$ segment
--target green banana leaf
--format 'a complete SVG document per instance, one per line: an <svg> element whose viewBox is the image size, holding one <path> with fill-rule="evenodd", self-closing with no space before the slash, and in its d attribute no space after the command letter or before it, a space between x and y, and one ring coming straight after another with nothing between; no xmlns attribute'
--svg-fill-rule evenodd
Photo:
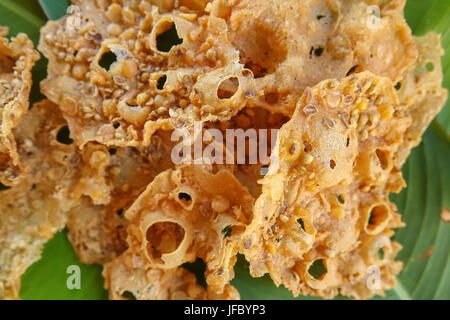
<svg viewBox="0 0 450 320"><path fill-rule="evenodd" d="M58 1L52 0L54 1L39 1L40 4L46 16L51 20L56 20L62 17L66 14L68 6L70 5L70 1L68 0L56 0Z"/></svg>
<svg viewBox="0 0 450 320"><path fill-rule="evenodd" d="M387 293L386 299L450 299L450 225L440 221L440 211L444 208L450 208L450 137L450 108L447 104L424 136L422 144L414 150L403 169L404 177L409 186L400 193L391 197L403 214L403 220L408 225L404 228L396 231L395 239L404 246L398 257L406 265L398 278L398 286ZM85 265L79 262L67 239L66 231L64 229L46 244L41 260L32 265L22 277L22 288L20 293L21 299L106 299L108 294L104 291L100 265ZM68 0L40 0L41 8L37 0L0 0L0 25L9 25L12 35L25 31L36 44L40 29L47 19L56 19L64 15L68 4ZM405 12L405 16L415 35L422 35L431 30L442 34L442 42L446 52L443 58L444 86L450 89L450 0L408 0ZM248 265L240 255L236 268L236 276L232 283L239 289L242 299L294 299L288 290L282 287L275 287L268 276L256 279L250 277L248 273ZM69 275L66 271L69 265L78 265L81 270L81 290L67 290L66 282ZM37 81L45 76L45 59L33 69L34 77ZM188 267L200 277L203 266L198 262ZM32 94L31 101L38 101L41 97L37 88ZM313 297L299 297L296 299L317 299Z"/></svg>

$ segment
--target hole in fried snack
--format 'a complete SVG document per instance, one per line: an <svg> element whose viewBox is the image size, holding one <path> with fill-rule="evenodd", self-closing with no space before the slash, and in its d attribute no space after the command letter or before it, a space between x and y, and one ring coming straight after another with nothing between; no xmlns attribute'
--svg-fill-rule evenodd
<svg viewBox="0 0 450 320"><path fill-rule="evenodd" d="M197 284L201 286L206 289L207 285L205 276L206 266L205 262L200 258L197 258L195 262L191 263L184 263L181 267L195 275L197 280Z"/></svg>
<svg viewBox="0 0 450 320"><path fill-rule="evenodd" d="M336 167L336 163L332 158L329 163L330 168L333 169Z"/></svg>
<svg viewBox="0 0 450 320"><path fill-rule="evenodd" d="M434 71L434 64L432 62L428 62L425 66L427 71L430 72Z"/></svg>
<svg viewBox="0 0 450 320"><path fill-rule="evenodd" d="M115 155L117 151L117 149L115 148L109 148L108 151L110 155Z"/></svg>
<svg viewBox="0 0 450 320"><path fill-rule="evenodd" d="M11 188L12 187L6 186L0 182L0 191L6 190Z"/></svg>
<svg viewBox="0 0 450 320"><path fill-rule="evenodd" d="M121 294L123 298L127 299L128 300L137 300L137 299L133 293L127 290L125 291Z"/></svg>
<svg viewBox="0 0 450 320"><path fill-rule="evenodd" d="M178 195L178 197L179 199L185 201L185 202L189 202L193 199L192 198L189 194L184 192L180 192Z"/></svg>
<svg viewBox="0 0 450 320"><path fill-rule="evenodd" d="M385 170L387 169L389 164L388 161L388 156L385 151L378 149L376 149L376 154L379 161L380 165L383 170Z"/></svg>
<svg viewBox="0 0 450 320"><path fill-rule="evenodd" d="M273 105L277 103L279 99L279 96L277 92L272 92L265 94L264 97L265 100L268 104Z"/></svg>
<svg viewBox="0 0 450 320"><path fill-rule="evenodd" d="M306 141L303 142L304 147L304 151L306 152L310 152L312 151L312 147L310 143Z"/></svg>
<svg viewBox="0 0 450 320"><path fill-rule="evenodd" d="M350 144L350 138L348 135L346 142L346 146L347 148Z"/></svg>
<svg viewBox="0 0 450 320"><path fill-rule="evenodd" d="M394 87L397 91L398 90L401 88L401 82L397 82Z"/></svg>
<svg viewBox="0 0 450 320"><path fill-rule="evenodd" d="M237 77L231 77L221 82L217 90L217 95L219 99L229 99L235 95L238 90L239 86L239 81Z"/></svg>
<svg viewBox="0 0 450 320"><path fill-rule="evenodd" d="M228 237L231 236L232 230L231 226L227 226L221 231L224 236L224 237Z"/></svg>
<svg viewBox="0 0 450 320"><path fill-rule="evenodd" d="M262 175L266 175L268 173L269 167L268 165L263 165L265 166L261 166L260 170L260 174Z"/></svg>
<svg viewBox="0 0 450 320"><path fill-rule="evenodd" d="M315 260L312 265L308 268L308 272L314 279L319 280L323 278L327 271L327 270L323 262L323 259L317 259L319 260Z"/></svg>
<svg viewBox="0 0 450 320"><path fill-rule="evenodd" d="M116 130L117 129L120 127L120 123L116 122L118 123L114 123L113 126Z"/></svg>
<svg viewBox="0 0 450 320"><path fill-rule="evenodd" d="M112 52L109 51L104 53L99 61L99 65L104 69L107 71L109 71L112 64L116 62L117 60L117 59L116 55Z"/></svg>
<svg viewBox="0 0 450 320"><path fill-rule="evenodd" d="M160 77L157 82L157 89L159 90L163 90L165 84L167 80L167 76L165 75L164 75Z"/></svg>
<svg viewBox="0 0 450 320"><path fill-rule="evenodd" d="M183 39L179 38L176 28L175 24L172 22L173 23L168 23L165 29L165 31L161 32L156 38L156 42L157 50L161 51L162 52L170 52L173 46L180 45L183 41Z"/></svg>
<svg viewBox="0 0 450 320"><path fill-rule="evenodd" d="M383 248L379 248L377 252L378 258L381 260L385 259L384 258L384 252Z"/></svg>
<svg viewBox="0 0 450 320"><path fill-rule="evenodd" d="M70 130L68 126L64 126L58 131L57 136L57 140L59 143L69 145L73 143L73 139L70 138Z"/></svg>
<svg viewBox="0 0 450 320"><path fill-rule="evenodd" d="M121 217L123 216L123 211L125 210L122 209L118 209L120 210L117 210L116 214Z"/></svg>
<svg viewBox="0 0 450 320"><path fill-rule="evenodd" d="M149 254L157 258L158 258L163 254L167 254L176 251L179 246L184 238L185 231L179 224L172 222L159 222L154 224L147 229L146 236L149 246L151 246L151 251L149 247Z"/></svg>
<svg viewBox="0 0 450 320"><path fill-rule="evenodd" d="M357 65L355 65L351 68L350 68L346 75L347 76L348 76L355 72L357 67L359 66Z"/></svg>
<svg viewBox="0 0 450 320"><path fill-rule="evenodd" d="M387 206L382 204L381 205L377 205L375 206L371 209L368 224L368 228L371 232L372 231L379 225L388 219L389 215L389 210Z"/></svg>
<svg viewBox="0 0 450 320"><path fill-rule="evenodd" d="M342 195L338 195L337 198L340 204L344 204L345 202L344 196L341 194Z"/></svg>
<svg viewBox="0 0 450 320"><path fill-rule="evenodd" d="M297 221L300 225L303 230L305 231L304 223L302 219L300 218L298 218Z"/></svg>

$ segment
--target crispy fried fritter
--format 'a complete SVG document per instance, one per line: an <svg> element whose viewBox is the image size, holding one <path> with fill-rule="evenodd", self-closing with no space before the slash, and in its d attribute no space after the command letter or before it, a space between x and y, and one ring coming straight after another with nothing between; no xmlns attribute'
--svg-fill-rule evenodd
<svg viewBox="0 0 450 320"><path fill-rule="evenodd" d="M374 17L369 2L309 0L305 2L272 0L268 1L215 1L205 7L206 2L167 5L158 2L153 7L149 3L129 0L118 3L107 1L89 1L73 1L81 7L81 25L75 27L67 23L67 16L56 22L49 22L43 29L39 48L49 60L48 77L42 84L42 90L51 100L60 105L71 127L78 144L95 141L108 145L133 146L150 144L149 137L159 128L167 130L179 123L192 124L194 120L208 121L226 121L247 105L261 107L290 116L303 90L327 78L343 78L350 70L358 71L368 70L396 81L413 62L417 55L413 40L402 14L404 2L399 0L381 6L381 18ZM176 41L170 44L163 38L171 32ZM205 11L189 10L203 7ZM401 54L403 59L393 59ZM106 60L108 56L115 62Z"/></svg>
<svg viewBox="0 0 450 320"><path fill-rule="evenodd" d="M20 277L33 262L39 259L42 248L46 241L53 237L54 233L64 227L66 220L66 214L72 205L67 199L67 191L71 184L75 169L81 160L74 146L62 144L57 141L57 133L65 123L56 105L48 101L44 101L34 105L33 109L25 116L22 122L13 132L17 140L18 152L24 165L30 168L23 180L17 185L9 189L0 191L1 196L0 209L0 299L13 299L18 298L20 287Z"/></svg>
<svg viewBox="0 0 450 320"><path fill-rule="evenodd" d="M199 258L203 259L206 265L205 275L209 290L218 294L222 293L229 282L234 276L234 268L239 242L247 224L252 219L253 198L248 192L228 170L222 169L215 173L207 171L203 166L193 165L180 167L174 170L169 170L158 175L127 211L124 216L130 221L128 243L130 252L140 257L144 264L152 268L167 269L175 268L186 262L192 262Z"/></svg>
<svg viewBox="0 0 450 320"><path fill-rule="evenodd" d="M257 183L264 175L270 160L270 155L276 143L276 135L281 126L289 120L289 118L279 113L273 114L262 108L244 108L238 114L227 121L217 122L206 124L206 129L219 129L222 133L223 137L226 137L226 143L234 142L227 136L227 130L233 130L234 135L240 131L242 133L254 132L256 140L252 140L252 143L256 142L259 147L255 150L257 154L252 153L249 143L252 138L246 138L244 147L238 139L235 139L234 144L234 166L229 168L244 187L246 187L255 199L261 194L261 185ZM237 163L237 159L243 153L245 157L245 163ZM230 155L230 150L226 149Z"/></svg>
<svg viewBox="0 0 450 320"><path fill-rule="evenodd" d="M291 120L281 128L278 138L278 151L273 153L268 175L262 180L263 192L255 204L254 219L245 231L242 242L242 248L253 276L260 276L268 272L277 286L283 284L296 295L300 293L318 295L329 298L336 295L338 288L346 287L346 293L364 299L375 293L381 294L395 284L395 275L399 272L401 263L393 261L395 254L385 255L384 259L363 255L364 241L374 242L382 234L391 234L390 228L402 226L395 206L388 201L387 194L391 191L398 192L404 184L399 168L394 166L392 158L402 142L404 132L411 123L411 119L404 115L404 106L400 105L393 84L390 80L364 72L341 80L327 80L305 91ZM350 278L342 276L346 272L346 259L360 259L368 271L371 264L381 268L381 286L377 289L363 291L355 289L368 278L366 272L355 274ZM312 264L320 259L328 271L316 280L308 271ZM385 237L387 244L382 244L394 254L400 246L390 242L389 237ZM370 253L376 249L369 247Z"/></svg>
<svg viewBox="0 0 450 320"><path fill-rule="evenodd" d="M167 134L159 132L152 136L152 143L150 147L137 149L131 147L125 148L112 148L108 150L103 150L100 159L108 158L108 165L104 168L101 177L98 173L99 167L103 167L102 162L94 161L92 169L93 175L88 174L82 176L78 179L77 184L70 196L74 199L79 199L82 194L90 195L90 199L84 195L69 214L68 227L68 236L80 260L85 263L94 263L103 264L110 261L122 253L127 247L126 239L128 222L124 217L125 212L157 174L172 167L174 163L170 161L171 142L167 140ZM110 200L104 203L95 204L98 196ZM91 181L94 174L102 182ZM93 149L99 152L100 147L96 145ZM92 150L87 152L83 150L83 154L92 154Z"/></svg>
<svg viewBox="0 0 450 320"><path fill-rule="evenodd" d="M254 73L256 87L255 96L249 99L248 105L262 107L274 112L291 116L295 109L296 103L306 87L310 87L325 79L340 79L353 72L370 71L377 75L389 77L392 81L399 81L404 71L414 64L417 54L411 32L403 17L404 0L390 1L386 4L379 4L375 1L331 0L269 0L265 1L243 0L241 1L228 1L229 5L219 11L219 16L230 22L230 37L233 44L240 52L240 61Z"/></svg>
<svg viewBox="0 0 450 320"><path fill-rule="evenodd" d="M120 257L105 265L103 275L105 278L105 286L109 291L110 299L121 300L133 298L140 300L202 300L206 299L213 300L239 300L239 294L235 288L227 284L222 294L218 294L205 289L196 283L196 279L195 275L182 268L166 269L155 269L143 266L142 262L138 256L134 256L130 253L126 252Z"/></svg>
<svg viewBox="0 0 450 320"><path fill-rule="evenodd" d="M179 9L166 13L159 12L158 8L145 1L122 1L122 5L112 1L91 1L73 1L81 7L82 24L76 28L67 25L67 16L56 22L50 21L42 30L39 48L49 60L48 77L41 85L42 91L52 100L59 104L70 125L75 140L81 145L89 141L96 141L106 145L129 146L149 145L151 135L159 128L167 129L174 128L180 123L192 124L196 120L227 120L245 105L245 92L252 90L252 79L249 73L244 72L243 65L239 64L239 52L228 42L226 21L215 17ZM171 44L165 39L169 33L181 40ZM113 61L107 61L108 54Z"/></svg>
<svg viewBox="0 0 450 320"><path fill-rule="evenodd" d="M80 16L51 21L41 30L40 49L49 61L47 78L40 86L49 99L37 105L19 126L27 107L31 81L30 70L38 56L24 34L10 41L0 38L0 181L15 187L0 192L0 298L18 298L21 273L37 258L44 243L58 230L67 225L69 238L81 262L104 264L105 285L112 299L190 299L239 299L239 292L231 285L237 253L243 253L250 264L250 273L258 278L268 272L275 284L287 287L294 295L308 294L331 298L338 294L364 299L394 287L403 263L394 260L401 246L391 239L395 228L404 226L395 206L388 198L390 192L398 192L405 186L400 169L411 149L418 144L426 127L444 104L448 93L441 87L442 75L440 59L442 52L438 35L430 34L414 39L403 17L405 0L378 1L372 0L212 0L146 1L130 0L72 0L78 7ZM233 149L210 133L211 128L227 137L227 130L254 130L260 154L262 142L271 156L270 167L260 159L250 162L254 152L242 139ZM181 266L200 258L206 263L206 289L197 284L195 276ZM180 145L172 137L180 128L192 137ZM69 144L60 143L58 135L66 125L72 139ZM198 138L202 138L202 160L194 149ZM220 154L234 162L209 163ZM180 163L173 161L181 152L187 157ZM1 28L0 36L6 36L6 29ZM203 124L198 133L196 120Z"/></svg>
<svg viewBox="0 0 450 320"><path fill-rule="evenodd" d="M396 164L400 166L406 161L411 149L420 143L422 135L431 122L443 107L447 99L447 90L442 87L442 81L443 77L441 59L443 51L440 41L440 35L431 32L424 36L414 38L419 52L418 58L415 64L408 69L402 81L397 84L399 98L401 102L406 105L406 113L413 118L412 124L407 130L405 134L404 142L395 159Z"/></svg>
<svg viewBox="0 0 450 320"><path fill-rule="evenodd" d="M25 173L23 166L20 163L13 131L18 125L27 111L29 106L29 96L32 81L31 76L31 70L35 63L39 58L39 54L33 48L33 44L26 35L21 33L9 41L6 37L8 33L8 28L0 27L0 182L6 185L17 185Z"/></svg>

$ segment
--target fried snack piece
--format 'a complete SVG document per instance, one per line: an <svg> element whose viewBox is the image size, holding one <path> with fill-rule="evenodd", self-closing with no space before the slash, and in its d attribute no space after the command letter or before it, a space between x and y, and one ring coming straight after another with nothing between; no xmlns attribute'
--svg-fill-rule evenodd
<svg viewBox="0 0 450 320"><path fill-rule="evenodd" d="M447 99L447 90L442 87L442 81L443 77L441 59L444 52L440 42L440 35L432 32L420 37L415 37L415 41L419 52L419 56L415 64L408 69L402 81L397 84L399 88L398 93L401 103L405 104L407 109L406 113L413 118L412 126L408 128L405 134L405 140L402 146L398 152L395 159L397 165L400 166L406 161L411 149L420 143L422 135L431 122L443 107Z"/></svg>
<svg viewBox="0 0 450 320"><path fill-rule="evenodd" d="M68 213L69 218L67 222L68 238L78 258L82 263L93 264L103 264L108 262L118 256L127 249L126 239L127 235L126 229L127 223L121 214L120 205L115 204L105 205L93 205L89 198L84 197L78 201L74 207Z"/></svg>
<svg viewBox="0 0 450 320"><path fill-rule="evenodd" d="M389 77L392 81L399 81L404 71L414 64L417 54L411 32L403 17L404 0L389 1L379 4L380 1L326 0L270 0L264 1L243 0L239 1L215 1L212 13L230 22L230 37L233 44L240 52L240 61L254 73L256 87L255 96L249 98L248 105L262 107L271 111L291 116L295 109L296 103L306 87L313 86L325 79L342 78L353 72L370 71L377 75Z"/></svg>
<svg viewBox="0 0 450 320"><path fill-rule="evenodd" d="M279 113L271 113L264 109L260 108L254 108L244 107L238 114L227 121L211 123L204 126L208 129L212 128L219 129L222 133L223 137L227 137L226 140L227 145L232 139L227 136L227 130L234 130L233 132L236 136L240 132L242 136L248 133L254 132L254 138L250 135L246 138L245 143L241 143L239 139L235 139L234 148L234 156L236 165L229 168L240 182L244 186L248 189L252 196L256 199L261 193L261 185L257 183L264 175L270 161L270 155L274 146L275 148L277 133L281 126L287 122L289 118ZM258 148L251 153L249 145L250 139L258 144ZM245 154L245 163L237 163L237 155L241 154ZM231 153L229 149L226 150Z"/></svg>
<svg viewBox="0 0 450 320"><path fill-rule="evenodd" d="M380 288L365 291L357 288L367 277L366 272L346 277L347 259L362 261L360 266L368 269L377 257L369 256L361 247L371 235L375 240L381 233L392 234L390 228L403 226L394 205L388 201L388 191L398 192L404 184L399 168L394 166L392 158L402 142L404 133L411 123L411 119L404 115L404 106L400 105L391 80L378 77L368 72L363 72L343 79L323 81L313 88L305 91L291 120L281 128L278 138L278 150L272 153L272 161L267 175L261 182L264 190L255 203L254 218L245 231L242 241L242 251L249 262L251 275L259 277L268 272L277 286L283 284L295 294L313 294L328 298L334 297L345 284L348 294L354 294L356 298L366 298L375 293L379 294L395 285L395 276L402 267L398 262L393 262L394 254L385 256L384 260L376 260L376 266L382 269ZM323 260L327 273L315 280L308 271L317 260ZM385 245L394 253L398 251L399 245L391 242Z"/></svg>
<svg viewBox="0 0 450 320"><path fill-rule="evenodd" d="M127 247L126 239L128 222L124 217L124 213L154 178L159 173L173 167L170 157L171 144L169 134L165 132L157 132L152 138L152 143L149 147L133 148L113 148L107 149L103 146L87 144L85 148L91 151L83 150L83 155L101 152L95 159L108 159L101 161L85 161L95 165L86 171L93 170L93 174L82 175L84 168L75 188L70 195L71 199L80 199L70 212L67 225L69 239L77 255L81 262L103 264L108 262L121 254ZM98 195L110 201L100 204L95 204ZM92 181L92 176L97 176L100 182ZM102 168L102 175L98 175L98 168ZM109 164L106 167L102 166L105 162Z"/></svg>
<svg viewBox="0 0 450 320"><path fill-rule="evenodd" d="M352 296L358 299L368 299L374 295L386 296L384 291L397 287L396 277L403 268L403 262L394 260L397 254L402 248L400 244L391 239L394 234L394 232L388 228L404 226L400 224L390 224L387 228L375 235L361 234L359 238L359 243L358 247L348 253L342 258L334 259L337 264L337 272L341 278L340 284L336 285L340 288L340 294L346 296ZM336 294L336 289L333 293Z"/></svg>
<svg viewBox="0 0 450 320"><path fill-rule="evenodd" d="M151 138L152 142L149 147L107 148L96 143L87 143L81 153L84 158L79 170L79 175L70 194L71 200L79 200L69 214L68 229L68 235L77 255L82 262L103 264L110 261L122 253L127 247L126 239L128 222L123 218L124 213L149 184L158 174L175 166L170 155L177 141L172 141L172 131L163 131L159 130ZM232 170L234 166L217 166Z"/></svg>
<svg viewBox="0 0 450 320"><path fill-rule="evenodd" d="M31 70L35 63L39 58L39 54L33 48L33 44L26 35L21 33L10 41L6 37L8 33L8 28L0 26L0 182L10 186L18 184L25 173L23 166L20 163L15 139L13 133L13 129L17 127L28 109L29 103L29 96L32 81L31 76Z"/></svg>
<svg viewBox="0 0 450 320"><path fill-rule="evenodd" d="M128 252L127 252L104 266L103 275L105 279L105 288L109 290L110 299L119 300L129 299L126 295L131 293L134 298L138 300L202 300L206 299L235 300L239 300L239 294L235 288L230 285L226 285L223 294L217 294L206 290L197 284L195 275L182 268L164 269L155 269L143 266L142 260Z"/></svg>
<svg viewBox="0 0 450 320"><path fill-rule="evenodd" d="M175 169L166 171L158 175L127 211L124 216L130 221L128 243L130 252L139 257L145 266L166 270L176 268L186 262L192 262L199 258L203 259L206 265L205 275L209 290L218 294L223 294L226 286L234 276L234 268L239 242L246 226L252 217L253 199L248 192L228 170L222 169L216 172L207 170L206 166L192 165L179 167Z"/></svg>
<svg viewBox="0 0 450 320"><path fill-rule="evenodd" d="M76 143L81 146L90 141L96 141L106 145L127 146L149 145L151 135L159 128L167 130L177 127L180 123L189 125L198 120L207 121L226 120L238 112L245 104L245 95L254 91L251 72L246 72L239 62L239 53L228 40L226 21L213 16L201 15L194 11L174 9L169 13L160 13L157 7L145 1L124 0L119 4L115 1L88 1L72 1L80 7L82 18L79 26L74 27L67 16L58 21L50 21L41 31L40 50L49 59L48 78L41 83L41 89L51 100L58 103L71 128ZM170 42L170 35L179 41Z"/></svg>
<svg viewBox="0 0 450 320"><path fill-rule="evenodd" d="M148 2L124 1L120 4L110 1L91 1L73 1L80 6L82 20L75 28L66 17L56 22L49 22L43 29L39 48L49 60L48 77L42 84L42 91L53 101L60 105L79 145L93 140L108 145L131 146L148 145L150 136L159 128L167 130L180 123L192 124L194 120L209 121L226 121L246 105L263 107L271 111L291 116L304 89L328 78L342 78L350 71L368 70L396 81L415 60L417 53L408 27L403 18L404 0L397 0L381 6L381 18L374 17L372 10L373 1L321 0L302 1L214 1L207 5L205 0L184 3L155 1L152 7ZM170 33L180 41L170 43L163 39ZM108 55L116 61L106 62ZM401 54L403 59L393 59Z"/></svg>
<svg viewBox="0 0 450 320"><path fill-rule="evenodd" d="M29 170L22 181L17 185L9 189L0 191L1 196L0 209L0 299L14 299L18 298L20 287L20 278L28 266L39 259L42 248L46 241L50 239L54 233L64 227L66 220L66 214L72 205L71 201L67 201L67 191L71 184L74 171L81 160L76 152L74 146L62 144L57 141L57 134L65 122L56 105L47 100L34 105L33 109L24 117L22 122L13 132L17 140L18 152L23 163Z"/></svg>

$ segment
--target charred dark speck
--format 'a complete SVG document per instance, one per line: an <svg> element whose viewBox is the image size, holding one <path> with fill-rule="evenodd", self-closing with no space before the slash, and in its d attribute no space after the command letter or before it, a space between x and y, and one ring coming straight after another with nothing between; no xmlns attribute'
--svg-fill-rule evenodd
<svg viewBox="0 0 450 320"><path fill-rule="evenodd" d="M314 50L314 54L317 56L321 56L324 50L322 47L319 47Z"/></svg>

